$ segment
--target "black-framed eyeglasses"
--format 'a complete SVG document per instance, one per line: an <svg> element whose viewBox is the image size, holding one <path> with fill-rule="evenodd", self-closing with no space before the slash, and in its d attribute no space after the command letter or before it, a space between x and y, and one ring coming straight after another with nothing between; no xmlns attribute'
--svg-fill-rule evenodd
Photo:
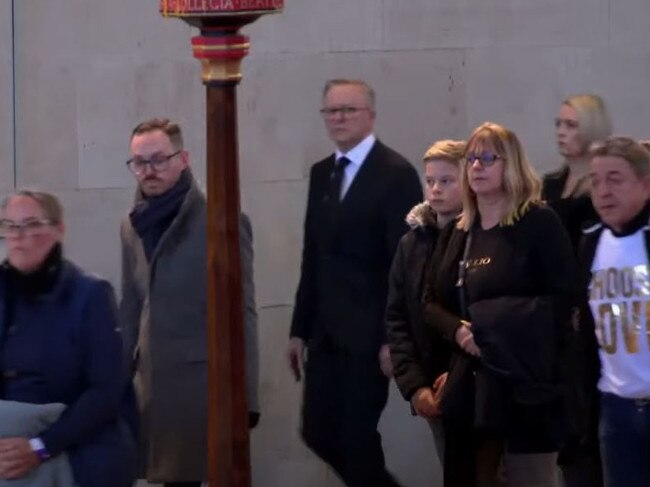
<svg viewBox="0 0 650 487"><path fill-rule="evenodd" d="M322 116L326 118L331 118L335 117L339 115L350 116L354 115L360 111L369 110L369 108L367 107L343 106L339 107L323 108L319 110Z"/></svg>
<svg viewBox="0 0 650 487"><path fill-rule="evenodd" d="M502 159L502 156L498 154L490 152L476 153L469 152L466 156L466 161L468 165L473 164L478 159L482 167L489 167L495 164L497 160Z"/></svg>
<svg viewBox="0 0 650 487"><path fill-rule="evenodd" d="M169 161L174 157L181 153L182 149L168 155L157 155L148 160L135 157L126 161L127 167L135 174L140 174L144 172L147 166L150 166L154 172L160 172L166 170L169 165Z"/></svg>
<svg viewBox="0 0 650 487"><path fill-rule="evenodd" d="M6 219L0 219L0 236L5 238L11 235L23 235L28 237L37 235L41 233L45 227L53 224L52 220L48 219L29 219L19 222Z"/></svg>

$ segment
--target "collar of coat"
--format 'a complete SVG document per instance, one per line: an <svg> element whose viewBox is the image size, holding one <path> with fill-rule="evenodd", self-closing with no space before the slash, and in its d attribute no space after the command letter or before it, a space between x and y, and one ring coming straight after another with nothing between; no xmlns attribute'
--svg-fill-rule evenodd
<svg viewBox="0 0 650 487"><path fill-rule="evenodd" d="M435 215L429 204L426 201L413 207L407 215L405 220L411 229L437 228L437 224Z"/></svg>
<svg viewBox="0 0 650 487"><path fill-rule="evenodd" d="M609 228L612 233L617 237L623 237L631 235L635 233L642 228L647 231L650 230L650 200L648 200L642 210L623 227L622 231L618 232L604 224L602 221L583 230L583 235L588 235L596 233L598 237L604 228Z"/></svg>
<svg viewBox="0 0 650 487"><path fill-rule="evenodd" d="M591 269L600 237L604 229L607 228L602 221L583 230L583 237L580 245L579 254L579 262L585 283L589 282L591 274ZM650 200L641 212L626 225L622 232L616 232L612 231L618 237L630 235L643 228L644 233L646 252L650 257Z"/></svg>
<svg viewBox="0 0 650 487"><path fill-rule="evenodd" d="M205 205L206 199L205 195L190 170L190 187L186 195L176 216L161 238L152 255L151 262L153 262L157 257L166 240L172 235L176 233L181 224L192 214L196 211L199 206ZM135 198L135 205L144 198L141 191L137 188ZM135 238L140 239L129 221L128 221Z"/></svg>

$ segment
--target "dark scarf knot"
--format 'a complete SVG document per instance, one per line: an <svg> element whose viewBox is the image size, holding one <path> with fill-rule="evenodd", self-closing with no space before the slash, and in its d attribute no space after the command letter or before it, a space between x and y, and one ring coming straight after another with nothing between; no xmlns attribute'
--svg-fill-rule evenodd
<svg viewBox="0 0 650 487"><path fill-rule="evenodd" d="M137 203L129 216L134 229L142 241L145 254L149 263L162 236L169 227L177 215L184 200L191 186L192 177L189 170L185 169L181 174L176 184L166 192L159 196L151 197L145 197Z"/></svg>

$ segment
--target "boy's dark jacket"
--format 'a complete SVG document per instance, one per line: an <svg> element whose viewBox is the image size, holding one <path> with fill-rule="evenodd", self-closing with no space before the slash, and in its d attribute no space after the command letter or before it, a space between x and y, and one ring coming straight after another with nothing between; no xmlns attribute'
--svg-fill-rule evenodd
<svg viewBox="0 0 650 487"><path fill-rule="evenodd" d="M427 202L415 206L408 214L407 221L411 229L400 241L390 270L386 316L387 332L394 369L395 381L403 397L408 401L419 388L432 386L436 378L447 370L450 354L449 344L431 330L424 322L422 314L422 297L423 287L426 281L425 275L438 237L438 230L435 217Z"/></svg>

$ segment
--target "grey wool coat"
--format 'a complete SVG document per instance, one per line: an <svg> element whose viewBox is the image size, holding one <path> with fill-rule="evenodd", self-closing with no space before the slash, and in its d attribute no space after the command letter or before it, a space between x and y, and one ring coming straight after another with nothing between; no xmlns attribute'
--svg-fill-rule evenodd
<svg viewBox="0 0 650 487"><path fill-rule="evenodd" d="M141 240L127 216L121 226L122 262L122 296L120 309L125 338L126 356L130 359L141 416L141 475L150 481L171 482L207 480L207 386L206 289L207 283L206 260L207 253L206 198L193 177L191 187L177 215L154 249L150 264L146 258ZM252 232L249 218L242 213L240 220L240 241L242 269L249 411L258 411L257 396L258 367L257 318L254 294Z"/></svg>

